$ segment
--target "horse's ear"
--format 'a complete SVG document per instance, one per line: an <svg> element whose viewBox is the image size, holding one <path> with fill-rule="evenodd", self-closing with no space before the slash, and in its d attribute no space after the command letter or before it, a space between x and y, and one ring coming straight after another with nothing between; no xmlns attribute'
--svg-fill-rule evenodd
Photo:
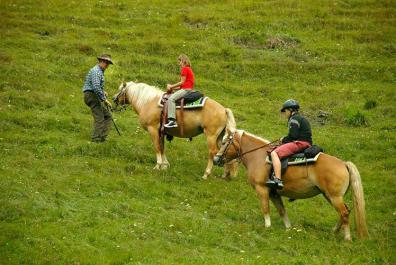
<svg viewBox="0 0 396 265"><path fill-rule="evenodd" d="M124 88L128 85L127 84L124 80L123 83L122 88Z"/></svg>
<svg viewBox="0 0 396 265"><path fill-rule="evenodd" d="M232 133L230 129L228 128L226 128L226 134L229 135Z"/></svg>

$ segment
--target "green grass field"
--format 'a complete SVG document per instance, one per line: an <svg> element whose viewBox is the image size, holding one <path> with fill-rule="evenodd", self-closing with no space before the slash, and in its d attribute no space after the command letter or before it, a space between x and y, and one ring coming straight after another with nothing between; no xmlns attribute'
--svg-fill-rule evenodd
<svg viewBox="0 0 396 265"><path fill-rule="evenodd" d="M4 1L0 1L0 151L0 264L332 264L396 264L396 157L396 64L396 2L391 0L311 1L61 1ZM165 146L171 167L168 171L154 171L155 157L149 135L139 127L137 115L131 110L113 115L123 135L119 137L113 128L107 143L90 144L92 116L83 102L81 89L86 74L101 53L111 53L116 64L106 71L106 88L110 95L115 94L122 80L135 80L163 88L178 79L177 55L184 52L192 59L197 89L234 111L238 127L271 140L286 134L287 128L278 111L285 99L294 98L301 102L303 113L311 120L315 143L324 147L327 153L355 163L362 175L370 237L367 241L358 240L352 223L353 242L344 242L342 234L335 235L330 231L339 217L323 197L285 203L294 229L287 231L272 204L272 228L265 229L259 201L247 181L245 169L241 168L238 177L229 182L219 179L223 171L218 167L207 181L202 180L207 154L205 138L201 135L190 142L178 138ZM321 111L329 113L327 117L319 117ZM352 207L350 192L346 203Z"/></svg>

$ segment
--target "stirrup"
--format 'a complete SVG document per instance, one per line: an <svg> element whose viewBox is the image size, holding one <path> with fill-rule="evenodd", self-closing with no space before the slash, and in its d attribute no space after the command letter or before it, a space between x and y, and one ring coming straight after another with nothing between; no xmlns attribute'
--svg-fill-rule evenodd
<svg viewBox="0 0 396 265"><path fill-rule="evenodd" d="M274 180L274 181L276 184L276 188L279 189L283 189L284 185L283 186L283 181L282 180L275 177Z"/></svg>
<svg viewBox="0 0 396 265"><path fill-rule="evenodd" d="M277 187L277 183L272 179L268 179L266 182L266 185L271 188L276 188Z"/></svg>
<svg viewBox="0 0 396 265"><path fill-rule="evenodd" d="M177 124L176 121L171 120L166 124L165 123L164 127L169 128L175 128L179 126Z"/></svg>

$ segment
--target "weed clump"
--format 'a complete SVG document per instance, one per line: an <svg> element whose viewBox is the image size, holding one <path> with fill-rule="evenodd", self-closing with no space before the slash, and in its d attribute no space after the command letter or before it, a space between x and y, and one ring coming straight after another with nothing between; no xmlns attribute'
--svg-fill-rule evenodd
<svg viewBox="0 0 396 265"><path fill-rule="evenodd" d="M346 121L348 125L356 127L362 126L366 126L368 125L367 120L364 114L359 111L353 113L351 113L347 115Z"/></svg>
<svg viewBox="0 0 396 265"><path fill-rule="evenodd" d="M4 63L10 63L12 60L11 56L7 54L3 53L0 52L0 61L2 61Z"/></svg>
<svg viewBox="0 0 396 265"><path fill-rule="evenodd" d="M36 32L41 36L46 37L50 35L50 32L47 30L44 30Z"/></svg>
<svg viewBox="0 0 396 265"><path fill-rule="evenodd" d="M365 103L364 108L367 110L375 108L377 106L377 102L373 100L367 100Z"/></svg>
<svg viewBox="0 0 396 265"><path fill-rule="evenodd" d="M87 55L94 55L95 53L94 49L90 46L84 44L80 44L82 45L79 45L78 50L83 53Z"/></svg>

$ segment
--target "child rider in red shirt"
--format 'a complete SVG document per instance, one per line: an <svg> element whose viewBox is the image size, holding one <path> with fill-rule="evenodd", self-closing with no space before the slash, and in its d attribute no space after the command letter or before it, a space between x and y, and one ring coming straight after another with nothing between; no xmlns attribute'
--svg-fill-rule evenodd
<svg viewBox="0 0 396 265"><path fill-rule="evenodd" d="M181 68L180 81L174 84L167 84L167 93L173 93L168 100L168 123L164 125L167 128L173 128L178 127L176 120L176 101L184 97L193 91L194 87L194 74L191 68L191 64L189 58L183 54L178 57L179 64ZM177 91L174 94L173 91Z"/></svg>

